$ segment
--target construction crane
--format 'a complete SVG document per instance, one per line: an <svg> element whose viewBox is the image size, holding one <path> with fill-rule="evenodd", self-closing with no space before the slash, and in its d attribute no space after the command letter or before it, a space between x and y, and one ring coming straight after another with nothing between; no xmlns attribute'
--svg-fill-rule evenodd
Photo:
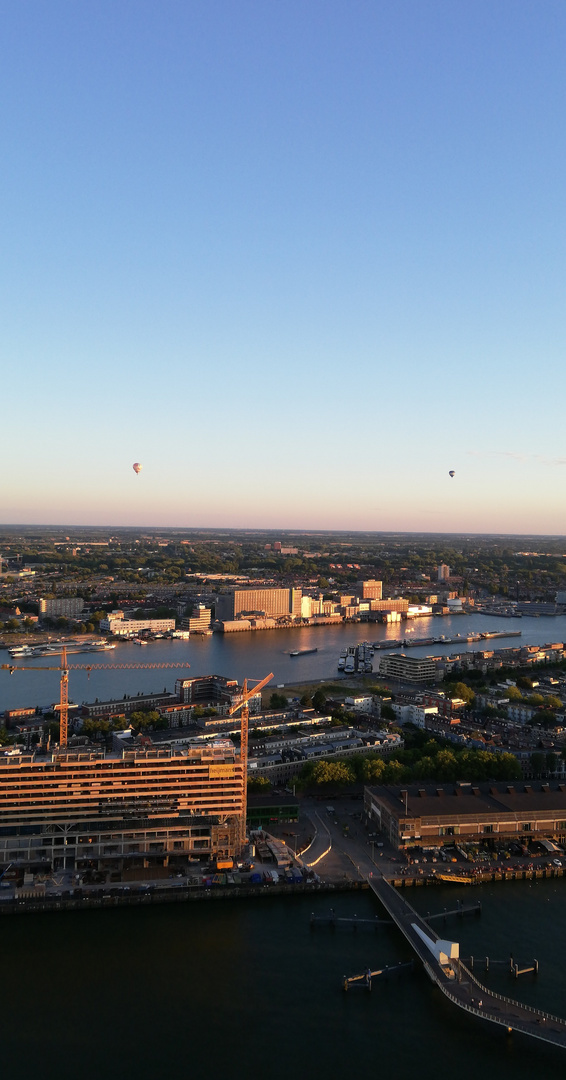
<svg viewBox="0 0 566 1080"><path fill-rule="evenodd" d="M59 745L61 749L66 747L68 739L68 696L69 670L83 670L88 672L100 670L108 671L112 670L182 668L191 666L185 663L138 663L116 664L68 664L66 647L62 647L60 665L43 665L39 666L2 664L0 669L7 670L13 675L16 671L60 671L60 702L59 706L60 730Z"/></svg>
<svg viewBox="0 0 566 1080"><path fill-rule="evenodd" d="M275 676L271 673L249 690L247 686L247 679L244 680L241 701L230 708L227 715L233 715L241 709L240 746L240 761L242 768L242 804L238 829L238 846L240 853L245 845L246 837L247 799L248 734L249 722L249 700L265 687Z"/></svg>

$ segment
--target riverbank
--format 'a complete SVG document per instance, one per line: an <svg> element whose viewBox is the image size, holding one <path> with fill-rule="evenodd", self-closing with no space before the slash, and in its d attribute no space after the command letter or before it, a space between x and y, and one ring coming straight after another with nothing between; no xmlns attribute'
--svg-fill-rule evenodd
<svg viewBox="0 0 566 1080"><path fill-rule="evenodd" d="M0 900L0 915L17 915L67 911L79 911L126 906L133 907L181 903L208 902L220 900L244 900L327 893L357 892L367 890L369 886L364 878L306 880L300 884L285 883L268 885L219 885L206 888L184 884L125 891L123 886L102 890L71 890L67 893L33 896L33 888L29 889L28 895ZM386 876L393 886L400 889L424 887L465 886L491 885L502 881L511 882L558 879L566 875L563 868L527 870L498 870L467 875L462 869L453 874L415 874L404 876Z"/></svg>

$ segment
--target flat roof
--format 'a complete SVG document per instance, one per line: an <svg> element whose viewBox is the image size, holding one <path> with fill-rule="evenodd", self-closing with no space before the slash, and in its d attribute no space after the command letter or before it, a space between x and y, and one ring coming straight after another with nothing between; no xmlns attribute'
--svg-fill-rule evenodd
<svg viewBox="0 0 566 1080"><path fill-rule="evenodd" d="M566 784L555 781L532 781L522 781L440 784L434 783L411 784L400 786L377 785L367 788L373 797L384 803L395 816L404 817L474 816L489 814L519 814L528 818L530 813L542 813L547 810L553 813L563 813L566 821Z"/></svg>

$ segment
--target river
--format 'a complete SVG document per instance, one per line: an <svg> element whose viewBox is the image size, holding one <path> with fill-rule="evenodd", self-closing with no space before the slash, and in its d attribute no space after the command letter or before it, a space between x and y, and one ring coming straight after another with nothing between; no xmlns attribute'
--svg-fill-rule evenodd
<svg viewBox="0 0 566 1080"><path fill-rule="evenodd" d="M340 624L281 630L218 634L207 637L194 636L188 641L162 639L141 647L131 642L119 643L114 651L99 655L81 654L70 657L70 664L180 663L179 671L112 670L92 672L89 678L84 671L70 672L70 697L75 702L102 700L145 691L173 690L176 677L184 673L194 675L218 674L237 679L259 679L270 672L274 673L273 686L308 681L336 679L339 653L348 645L363 641L396 640L407 635L410 628L412 637L453 636L482 631L521 631L521 638L504 638L484 643L487 649L566 640L566 616L527 617L511 619L466 614L443 617L420 618L395 626L376 624ZM53 703L58 700L58 681L56 672L0 672L0 710ZM410 648L415 655L447 655L458 651L478 649L483 646L463 642L457 645L437 644ZM14 659L14 664L25 664L38 669L57 660L40 658L33 660ZM316 649L315 653L297 657L290 657L291 650ZM0 650L0 658L3 663L11 660L6 650Z"/></svg>
<svg viewBox="0 0 566 1080"><path fill-rule="evenodd" d="M562 1078L566 1064L565 1053L476 1021L449 1004L420 970L374 986L372 993L341 991L342 976L411 958L408 947L396 929L309 931L310 912L326 913L332 904L338 915L374 916L380 909L371 893L243 900L3 918L0 994L2 1076L9 1080L101 1080L151 1080L186 1075L193 1080L223 1076L238 1080L255 1076L269 1080L320 1078L335 1080L366 1075L432 1080L443 1074L470 1080L489 1074L526 1080L540 1072L548 1080ZM454 906L455 898L483 900L482 919L450 920L444 932L461 942L461 955L506 959L511 951L520 962L540 959L540 977L512 981L501 967L477 976L492 988L560 1015L566 1015L566 936L562 928L566 879L551 881L508 883L471 889L435 888L408 891L408 898L423 913Z"/></svg>

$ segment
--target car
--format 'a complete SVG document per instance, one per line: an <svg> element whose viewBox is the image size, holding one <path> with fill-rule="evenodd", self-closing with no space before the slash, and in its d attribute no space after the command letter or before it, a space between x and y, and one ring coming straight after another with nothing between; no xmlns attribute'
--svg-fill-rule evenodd
<svg viewBox="0 0 566 1080"><path fill-rule="evenodd" d="M558 859L554 859L553 862L554 866L558 867L562 867L562 863L561 860Z"/></svg>

